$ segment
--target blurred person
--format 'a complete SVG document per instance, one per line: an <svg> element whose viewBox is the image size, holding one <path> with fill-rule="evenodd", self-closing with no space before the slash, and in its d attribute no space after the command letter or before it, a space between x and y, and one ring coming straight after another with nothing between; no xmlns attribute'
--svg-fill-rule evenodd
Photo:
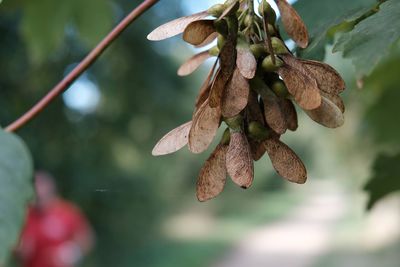
<svg viewBox="0 0 400 267"><path fill-rule="evenodd" d="M23 267L72 267L77 265L84 255L88 253L93 247L93 236L91 228L86 219L76 206L60 197L57 193L56 185L52 176L48 172L39 171L35 173L35 183L36 197L35 201L31 206L28 211L26 223L20 238L20 243L17 249L17 256L20 260Z"/></svg>

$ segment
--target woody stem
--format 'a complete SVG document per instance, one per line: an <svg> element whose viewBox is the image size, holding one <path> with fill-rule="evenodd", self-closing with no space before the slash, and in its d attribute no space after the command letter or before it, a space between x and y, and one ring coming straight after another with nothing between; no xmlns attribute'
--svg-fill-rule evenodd
<svg viewBox="0 0 400 267"><path fill-rule="evenodd" d="M5 128L5 131L10 132L16 131L34 118L48 106L55 98L68 89L71 84L85 71L90 67L112 42L116 40L127 27L141 15L160 0L145 0L131 12L96 46L73 70L54 87L38 102L24 114Z"/></svg>

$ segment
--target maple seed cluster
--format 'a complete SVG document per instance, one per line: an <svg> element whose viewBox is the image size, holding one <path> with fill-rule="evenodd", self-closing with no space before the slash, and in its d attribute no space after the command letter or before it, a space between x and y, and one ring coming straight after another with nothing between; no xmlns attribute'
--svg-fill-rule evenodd
<svg viewBox="0 0 400 267"><path fill-rule="evenodd" d="M178 74L182 76L192 73L208 58L217 57L215 62L200 90L196 101L192 120L167 133L156 145L153 150L153 155L165 155L176 151L187 145L191 152L200 153L206 150L212 142L223 121L227 127L220 142L205 163L200 172L197 183L197 197L201 202L215 197L223 190L228 174L237 185L243 188L249 188L253 182L254 172L253 163L267 153L277 173L284 178L292 182L301 184L306 182L307 176L306 168L300 159L280 138L287 130L294 131L298 128L297 114L294 103L304 110L311 119L329 128L336 128L344 123L344 104L339 95L345 88L345 83L338 73L330 66L321 62L298 59L287 48L283 42L276 24L276 14L267 1L262 0L257 15L254 9L253 0L229 0L222 4L214 5L206 11L177 19L160 26L148 35L148 40L160 40L183 33L183 40L197 47L203 47L217 40L217 45L192 57L179 68ZM275 0L281 14L283 26L290 37L302 48L307 47L309 40L307 30L299 15L286 0Z"/></svg>

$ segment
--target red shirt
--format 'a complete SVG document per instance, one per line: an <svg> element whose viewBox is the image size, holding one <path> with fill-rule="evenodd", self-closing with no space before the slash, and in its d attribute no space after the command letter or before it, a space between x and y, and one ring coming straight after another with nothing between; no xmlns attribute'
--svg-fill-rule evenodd
<svg viewBox="0 0 400 267"><path fill-rule="evenodd" d="M62 200L57 200L44 210L33 207L29 208L26 224L21 236L21 241L19 249L25 267L71 267L72 265L59 260L62 246L71 243L76 235L82 234L86 235L89 234L89 227L85 219L77 208L72 204Z"/></svg>

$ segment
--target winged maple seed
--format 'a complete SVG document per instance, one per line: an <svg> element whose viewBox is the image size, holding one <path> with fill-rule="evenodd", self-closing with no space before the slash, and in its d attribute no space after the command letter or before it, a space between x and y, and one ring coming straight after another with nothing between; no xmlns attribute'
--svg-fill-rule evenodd
<svg viewBox="0 0 400 267"><path fill-rule="evenodd" d="M295 131L298 127L297 113L294 103L298 105L311 119L324 126L335 129L344 123L344 104L339 95L345 88L345 83L337 71L325 63L297 58L288 50L282 39L276 23L276 13L266 0L261 1L257 15L254 9L253 0L229 0L224 3L215 5L205 11L171 21L159 27L148 35L149 40L162 40L182 33L183 40L197 47L203 47L217 40L217 45L195 55L185 62L178 70L178 75L184 76L192 73L209 58L214 58L215 62L201 87L196 101L192 120L167 133L156 145L153 150L153 155L165 155L176 151L187 145L192 153L201 153L208 149L221 125L227 126L221 140L203 166L200 172L197 183L197 196L200 201L206 201L222 193L228 174L234 183L243 188L250 188L254 178L253 162L258 160L267 153L276 172L288 181L301 184L307 181L307 171L301 159L279 138L288 131ZM283 25L289 36L302 48L307 47L309 40L306 26L294 8L285 0L275 0L281 14Z"/></svg>

